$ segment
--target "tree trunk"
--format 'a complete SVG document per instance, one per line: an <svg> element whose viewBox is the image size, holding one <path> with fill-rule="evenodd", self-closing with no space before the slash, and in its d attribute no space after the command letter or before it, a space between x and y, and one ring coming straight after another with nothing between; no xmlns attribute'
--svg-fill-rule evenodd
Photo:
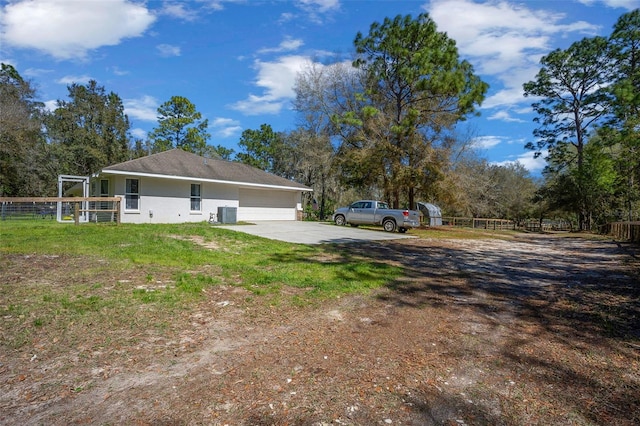
<svg viewBox="0 0 640 426"><path fill-rule="evenodd" d="M414 187L410 187L408 191L408 201L409 199L408 209L410 209L411 210L416 208L415 205L415 189Z"/></svg>
<svg viewBox="0 0 640 426"><path fill-rule="evenodd" d="M321 191L320 210L319 219L324 221L325 217L325 213L326 183L326 177L323 173L321 179Z"/></svg>

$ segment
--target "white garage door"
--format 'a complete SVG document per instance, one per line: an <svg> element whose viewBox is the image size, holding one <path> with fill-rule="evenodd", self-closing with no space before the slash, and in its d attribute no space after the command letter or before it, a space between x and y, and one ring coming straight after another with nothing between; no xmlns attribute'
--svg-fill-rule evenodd
<svg viewBox="0 0 640 426"><path fill-rule="evenodd" d="M296 192L269 190L240 189L239 194L239 206L237 214L237 221L285 220L296 220L296 206L300 195Z"/></svg>

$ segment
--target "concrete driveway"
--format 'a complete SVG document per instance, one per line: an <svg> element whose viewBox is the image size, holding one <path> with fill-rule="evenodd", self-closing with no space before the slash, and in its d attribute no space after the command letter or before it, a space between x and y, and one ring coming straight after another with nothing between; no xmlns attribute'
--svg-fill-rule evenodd
<svg viewBox="0 0 640 426"><path fill-rule="evenodd" d="M299 221L261 221L253 224L224 226L224 228L272 239L294 243L308 244L341 243L358 242L412 238L416 237L396 232L390 233L381 230L367 230L345 226L337 226L331 223L326 223Z"/></svg>

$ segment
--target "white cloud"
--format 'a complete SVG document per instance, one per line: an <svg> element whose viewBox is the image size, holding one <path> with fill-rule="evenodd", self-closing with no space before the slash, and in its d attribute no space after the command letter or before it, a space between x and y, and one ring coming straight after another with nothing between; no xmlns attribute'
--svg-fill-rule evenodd
<svg viewBox="0 0 640 426"><path fill-rule="evenodd" d="M3 9L1 38L7 45L17 48L29 48L39 50L59 59L85 58L89 51L104 46L118 45L123 39L141 36L156 19L143 5L126 0L94 1L48 0L24 0L7 4Z"/></svg>
<svg viewBox="0 0 640 426"><path fill-rule="evenodd" d="M577 21L564 24L565 15L545 10L528 8L525 3L512 3L501 0L496 0L479 3L469 0L434 0L424 7L438 26L438 30L446 32L457 44L461 56L471 61L479 74L496 78L502 86L498 92L487 98L483 104L483 108L513 105L524 101L522 83L534 79L539 67L539 59L558 46L551 46L555 36L576 33L587 35L595 34L599 28L584 21Z"/></svg>
<svg viewBox="0 0 640 426"><path fill-rule="evenodd" d="M294 39L290 37L286 37L279 45L278 47L274 48L264 48L258 51L259 54L279 52L292 51L296 50L305 43L300 39Z"/></svg>
<svg viewBox="0 0 640 426"><path fill-rule="evenodd" d="M275 62L266 62L258 60L254 61L254 67L259 71L255 83L256 86L263 89L263 95L250 94L247 99L237 102L230 107L233 109L239 111L247 115L270 114L276 114L280 112L283 106L295 97L294 87L297 74L311 61L307 56L292 55L280 57Z"/></svg>
<svg viewBox="0 0 640 426"><path fill-rule="evenodd" d="M283 101L270 100L263 96L258 96L250 94L247 99L235 103L230 106L231 108L247 115L276 114L280 112L284 104Z"/></svg>
<svg viewBox="0 0 640 426"><path fill-rule="evenodd" d="M502 110L495 113L487 118L489 120L498 120L506 122L515 122L522 123L527 121L517 118L512 117L509 111L503 110Z"/></svg>
<svg viewBox="0 0 640 426"><path fill-rule="evenodd" d="M616 8L624 8L630 10L632 10L640 7L640 0L599 0L601 1L595 0L577 0L581 3L587 5L591 5L597 3L601 3L609 7Z"/></svg>
<svg viewBox="0 0 640 426"><path fill-rule="evenodd" d="M124 104L125 112L129 117L145 121L156 122L158 115L157 111L159 104L155 98L151 96L146 95L137 99L124 99L123 104Z"/></svg>
<svg viewBox="0 0 640 426"><path fill-rule="evenodd" d="M53 70L51 69L45 69L29 68L25 70L23 74L28 77L38 77L53 72ZM5 63L7 62L3 61L1 61Z"/></svg>
<svg viewBox="0 0 640 426"><path fill-rule="evenodd" d="M280 23L285 23L291 21L295 18L295 15L291 13L285 12L286 13L282 13L278 21Z"/></svg>
<svg viewBox="0 0 640 426"><path fill-rule="evenodd" d="M328 11L338 9L340 6L340 0L298 0L301 7L309 9L314 9L321 13L324 13Z"/></svg>
<svg viewBox="0 0 640 426"><path fill-rule="evenodd" d="M125 70L121 70L119 67L115 66L109 68L111 72L115 75L120 76L128 75L130 72Z"/></svg>
<svg viewBox="0 0 640 426"><path fill-rule="evenodd" d="M227 3L244 3L248 1L246 0L199 0L201 1L205 3L206 3L207 7L216 11L219 11L224 9L224 4Z"/></svg>
<svg viewBox="0 0 640 426"><path fill-rule="evenodd" d="M473 139L471 143L471 147L478 149L487 149L492 148L498 145L504 141L504 137L496 136L481 136Z"/></svg>
<svg viewBox="0 0 640 426"><path fill-rule="evenodd" d="M92 77L85 75L80 76L76 76L68 75L70 76L65 76L57 80L56 79L56 83L67 85L70 85L75 83L78 84L87 84L91 79L92 81Z"/></svg>
<svg viewBox="0 0 640 426"><path fill-rule="evenodd" d="M158 49L159 54L161 57L165 57L180 56L181 54L181 48L178 46L176 46L168 44L161 44L156 46L157 51Z"/></svg>
<svg viewBox="0 0 640 426"><path fill-rule="evenodd" d="M166 2L161 9L160 14L169 16L175 18L190 22L195 21L198 17L198 12L192 9L185 8L186 3Z"/></svg>
<svg viewBox="0 0 640 426"><path fill-rule="evenodd" d="M238 125L239 123L238 121L230 118L216 117L211 121L211 127L224 127L232 125Z"/></svg>
<svg viewBox="0 0 640 426"><path fill-rule="evenodd" d="M144 130L139 128L135 128L130 130L131 135L138 139L145 140L147 136L147 132Z"/></svg>
<svg viewBox="0 0 640 426"><path fill-rule="evenodd" d="M321 15L329 12L336 11L340 9L340 0L298 0L296 4L301 9L308 15L309 20L315 23L321 23L322 19Z"/></svg>
<svg viewBox="0 0 640 426"><path fill-rule="evenodd" d="M57 110L58 105L58 101L56 100L49 100L44 102L44 106L47 111L51 112L55 111L56 108Z"/></svg>
<svg viewBox="0 0 640 426"><path fill-rule="evenodd" d="M242 127L240 126L238 121L233 119L220 117L215 117L211 123L210 127L213 131L215 136L222 138L227 138L238 134L242 131Z"/></svg>
<svg viewBox="0 0 640 426"><path fill-rule="evenodd" d="M490 164L501 165L507 165L517 163L519 163L527 170L532 173L538 173L542 171L547 164L545 159L548 154L546 151L542 153L542 155L537 158L533 158L535 157L534 151L530 151L522 154L518 156L516 160L509 160L498 162L493 162Z"/></svg>

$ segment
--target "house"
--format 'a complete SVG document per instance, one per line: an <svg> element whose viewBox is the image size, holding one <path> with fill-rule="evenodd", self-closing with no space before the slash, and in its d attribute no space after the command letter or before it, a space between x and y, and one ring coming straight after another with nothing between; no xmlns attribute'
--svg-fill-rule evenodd
<svg viewBox="0 0 640 426"><path fill-rule="evenodd" d="M302 193L313 190L303 185L241 163L203 157L178 149L174 149L106 167L90 178L90 196L122 196L121 223L176 223L218 220L218 210L234 212L236 221L279 220L296 220L301 207Z"/></svg>

